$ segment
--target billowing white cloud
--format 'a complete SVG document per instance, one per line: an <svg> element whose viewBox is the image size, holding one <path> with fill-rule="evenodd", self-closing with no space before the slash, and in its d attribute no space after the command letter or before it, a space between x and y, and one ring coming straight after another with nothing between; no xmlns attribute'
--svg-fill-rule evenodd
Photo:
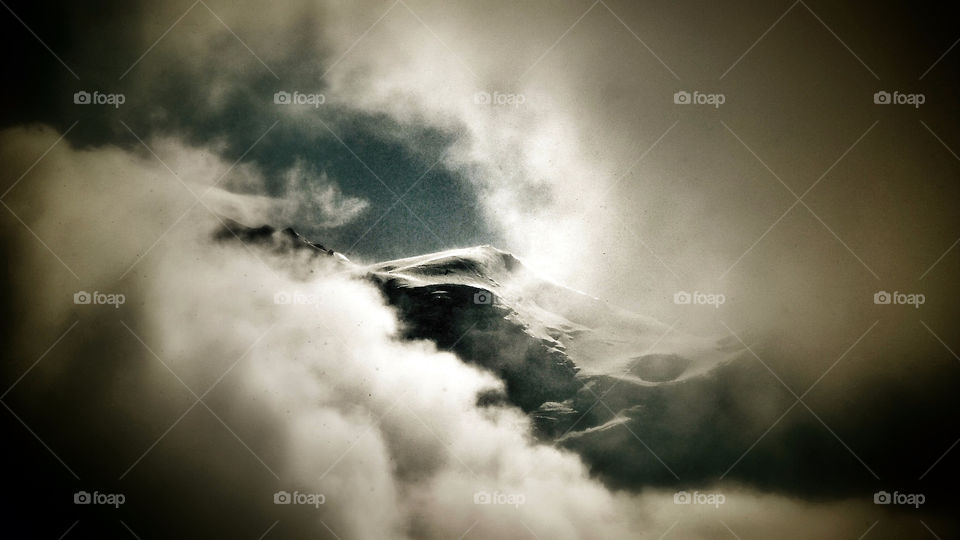
<svg viewBox="0 0 960 540"><path fill-rule="evenodd" d="M117 313L198 393L230 368L215 408L280 479L275 486L257 463L221 459L233 450L213 441L192 446L187 435L170 434L179 459L209 464L212 482L234 481L250 498L249 509L273 520L272 489L319 491L328 496L322 512L288 514L323 533L328 525L342 537L457 537L469 529L476 537L626 537L641 531L655 537L669 530L686 537L714 537L732 531L742 536L857 537L870 525L868 502L812 503L724 488L730 503L717 513L691 512L672 503L672 494L649 490L638 495L612 492L591 478L575 456L530 441L528 421L512 409L475 407L476 392L500 383L427 344L398 341L395 317L371 287L319 267L310 281L303 281L282 262L252 250L211 244L209 232L219 224L207 210L251 224L341 226L363 214L368 202L344 193L335 179L295 166L287 170L280 196L264 197L262 173L242 163L198 205L187 189L203 192L230 167L215 145L199 149L175 138L149 142L187 185L186 189L151 155L109 147L78 151L61 142L4 200L50 248L29 234L11 234L19 258L12 263L20 288L22 348L41 329L53 334L78 313L84 325L98 318L68 302L77 288L126 291L129 303ZM693 143L659 147L666 157L652 169L629 177L615 195L606 191L675 119L672 112L617 123L637 107L632 88L598 89L581 81L618 81L628 69L616 62L597 62L588 50L551 45L588 6L547 3L459 6L454 17L446 2L400 2L364 36L389 4L306 3L280 8L213 5L220 17L274 68L292 52L276 35L295 35L308 56L319 52L331 69L322 82L329 104L465 134L447 154L447 166L464 174L478 189L486 217L536 270L585 291L632 302L666 297L677 285L657 255L692 285L712 280L753 238L739 207L721 205L745 196L741 189L717 199L684 156ZM145 88L161 77L170 59L209 76L209 108L223 107L245 73L269 74L200 4L185 22L198 32L178 32L135 69ZM844 322L856 308L823 309L823 296L855 296L860 291L838 286L810 295L808 263L790 243L781 243L787 256L775 294L744 311L815 336L836 356L857 336L820 336L825 319ZM0 158L5 170L24 171L58 137L48 129L26 128L3 133ZM143 15L144 50L162 30L149 21L175 21L182 7L158 3ZM158 390L171 374L143 350L136 361L144 390ZM609 47L615 36L633 40L600 6L583 24L602 16L608 31L589 34ZM131 401L122 405L162 426L182 411L168 404L153 410ZM482 490L525 495L521 506L474 504L473 495ZM276 305L272 296L282 291L317 301L304 305ZM212 59L202 54L213 42L238 48L238 54ZM521 105L484 103L485 95L524 96ZM875 534L914 530L892 517ZM36 371L57 391L56 370L42 364ZM771 307L803 311L803 317L771 317ZM813 259L833 263L837 254L819 246ZM551 70L523 72L549 51L540 66L555 60ZM711 244L719 222L736 231ZM640 77L672 79L657 66ZM794 369L821 371L828 366L812 363ZM722 291L736 301L735 282ZM743 289L768 283L764 274ZM321 24L323 32L294 31ZM76 362L89 353L76 348Z"/></svg>
<svg viewBox="0 0 960 540"><path fill-rule="evenodd" d="M53 149L8 204L25 216L31 227L80 277L79 284L39 243L23 242L27 255L17 268L20 278L42 293L33 297L23 336L79 315L83 324L97 324L98 314L78 310L71 297L76 289L123 290L128 300L116 313L167 365L144 349L131 361L142 371L144 393L151 394L171 380L167 367L198 393L222 376L226 377L219 413L227 424L239 426L245 442L279 477L278 488L326 495L320 519L343 537L459 536L478 520L475 530L515 535L527 524L555 537L577 538L599 531L610 537L626 535L626 529L609 520L615 497L590 478L577 456L531 442L528 421L518 410L476 406L477 393L500 386L501 382L426 342L402 342L397 336L397 319L372 286L342 274L333 259L320 262L312 279L300 282L286 267L291 262L254 256L241 246L215 243L211 234L220 223L202 207L167 229L189 198L177 182L156 182L166 171L159 163L111 148L80 152L63 145ZM22 150L1 156L6 166L20 167L23 156L56 140L51 130L3 132L2 147ZM257 481L244 482L249 470L235 470L239 490L269 517L272 492L260 492ZM525 503L517 507L475 504L474 495L483 490L522 495ZM212 438L178 459L216 462L223 451ZM166 419L173 410L143 410L144 403L128 402L131 413ZM118 278L161 234L164 238L119 282ZM118 325L112 340L119 342L130 336ZM299 300L277 304L277 293ZM85 361L78 348L70 362ZM30 212L30 205L43 205L43 213ZM175 442L182 436L173 430L169 436ZM316 514L299 514L309 522Z"/></svg>
<svg viewBox="0 0 960 540"><path fill-rule="evenodd" d="M734 532L807 536L811 530L828 537L852 534L865 525L869 501L817 505L718 485L730 505L718 510L674 505L673 494L652 490L636 495L613 492L591 478L577 456L531 440L529 420L517 409L476 405L477 393L501 386L494 377L425 342L399 340L395 315L372 286L349 276L333 259L316 261L308 280L289 266L306 262L275 257L211 239L219 223L206 209L196 208L180 218L193 202L187 192L156 159L111 148L78 151L61 142L11 192L6 202L44 243L25 233L16 238L18 258L12 265L23 307L14 350L33 350L35 335L49 334L76 317L82 332L101 336L89 343L64 341L70 371L89 378L100 375L76 365L90 360L90 347L99 344L98 355L109 359L112 349L125 351L118 369L133 370L137 377L96 380L106 394L126 393L136 398L114 403L148 425L163 426L183 411L175 403L152 398L172 384L171 372L196 393L220 385L206 400L237 438L216 438L208 431L173 430L165 437L176 461L206 464L207 478L185 478L189 485L173 486L185 494L210 484L239 493L246 512L262 515L266 523L281 518L323 532L328 527L344 538L456 537L468 532L482 538L520 537L527 534L555 538L625 538L644 530L659 535L675 526L690 538L715 537L720 519ZM6 170L23 170L58 137L48 128L23 128L0 133L0 162ZM122 291L128 298L120 309L75 305L71 300L76 290ZM324 494L322 509L273 506L274 490ZM223 164L183 146L169 160L191 170L222 169ZM109 447L117 449L118 459L140 453L144 443L117 430ZM50 393L58 392L64 366L45 364L35 370ZM888 530L907 530L911 520L892 516ZM101 418L63 418L75 425L95 425ZM255 460L225 458L241 451L237 439ZM147 459L136 466L147 470L160 465ZM297 300L277 303L278 293ZM784 519L797 525L784 533Z"/></svg>

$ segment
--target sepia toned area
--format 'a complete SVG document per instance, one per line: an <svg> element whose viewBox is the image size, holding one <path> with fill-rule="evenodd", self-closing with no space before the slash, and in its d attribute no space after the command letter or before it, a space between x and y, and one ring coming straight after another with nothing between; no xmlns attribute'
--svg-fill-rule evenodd
<svg viewBox="0 0 960 540"><path fill-rule="evenodd" d="M0 401L5 445L4 536L17 538L955 538L960 363L957 321L960 41L957 12L943 3L537 1L187 2L28 3L4 0L0 16L6 43L0 136L3 357Z"/></svg>

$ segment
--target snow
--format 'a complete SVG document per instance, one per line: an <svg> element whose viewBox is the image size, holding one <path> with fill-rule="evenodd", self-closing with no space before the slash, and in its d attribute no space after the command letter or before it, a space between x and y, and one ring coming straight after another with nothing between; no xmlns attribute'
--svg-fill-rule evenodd
<svg viewBox="0 0 960 540"><path fill-rule="evenodd" d="M654 319L620 309L601 300L542 278L527 268L521 260L508 252L484 245L440 252L374 264L364 269L372 274L392 279L401 287L463 285L491 291L495 304L508 308L506 318L519 325L532 337L548 342L568 356L584 376L606 375L646 386L672 383L704 374L737 356L740 350L721 347L719 340L685 334ZM645 381L641 376L645 371L636 367L643 357L657 358L656 373Z"/></svg>

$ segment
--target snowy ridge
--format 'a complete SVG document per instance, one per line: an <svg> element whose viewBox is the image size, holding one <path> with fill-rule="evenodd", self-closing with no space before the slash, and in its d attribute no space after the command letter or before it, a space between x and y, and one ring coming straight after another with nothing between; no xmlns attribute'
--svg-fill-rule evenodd
<svg viewBox="0 0 960 540"><path fill-rule="evenodd" d="M368 272L403 288L461 285L489 291L492 301L509 309L508 316L534 338L550 342L569 357L583 375L607 375L645 385L654 385L677 381L705 373L736 355L717 341L683 334L659 321L623 310L598 299L539 277L512 254L489 246L476 246L379 263L366 268Z"/></svg>
<svg viewBox="0 0 960 540"><path fill-rule="evenodd" d="M487 245L450 250L362 266L350 262L336 252L304 238L291 229L279 231L267 226L252 229L233 222L214 236L221 241L243 240L282 257L296 257L304 268L303 279L310 279L310 265L335 263L340 267L375 284L398 313L403 338L431 340L440 348L454 351L462 360L487 368L504 381L506 392L503 396L480 396L487 402L506 401L529 413L540 436L574 446L591 437L607 437L618 424L640 425L660 422L648 412L659 408L669 388L687 391L700 386L708 376L744 353L738 341L728 336L719 339L691 336L649 317L630 312L538 276L513 254ZM613 409L594 407L600 394L604 401L615 404Z"/></svg>

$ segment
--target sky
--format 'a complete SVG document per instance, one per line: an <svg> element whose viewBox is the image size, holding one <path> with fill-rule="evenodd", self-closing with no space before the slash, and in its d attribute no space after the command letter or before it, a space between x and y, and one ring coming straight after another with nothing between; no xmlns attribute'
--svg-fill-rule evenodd
<svg viewBox="0 0 960 540"><path fill-rule="evenodd" d="M750 410L751 423L726 432L696 431L690 439L747 446L776 420L755 460L743 462L743 500L727 521L736 531L791 520L811 526L824 515L844 517L824 536L858 536L878 518L875 536L956 530L935 508L948 508L958 429L953 391L960 378L955 313L960 225L955 209L960 171L957 91L960 62L956 13L940 3L514 1L510 2L221 2L5 3L0 18L8 44L0 121L6 343L10 343L6 428L24 438L19 455L51 485L76 487L43 446L83 462L87 478L115 478L116 462L75 441L91 429L131 461L193 401L175 377L159 384L156 357L168 357L189 388L207 387L230 362L197 363L196 357L234 358L265 332L263 354L218 398L230 420L199 420L169 448L168 464L192 463L194 433L223 432L211 449L256 438L258 451L191 467L213 467L211 494L230 502L229 478L266 454L287 471L256 471L253 491L317 466L308 457L338 452L309 437L315 422L350 435L378 434L340 481L355 486L369 463L381 513L369 520L348 502L326 508L329 527L350 537L454 535L460 522L417 506L464 490L456 463L422 464L416 454L476 442L470 396L496 382L423 345L397 344L382 301L362 287L326 278L316 285L359 300L349 316L313 313L318 349L296 349L304 337L295 317L277 315L278 336L254 300L235 296L303 285L285 281L285 263L209 246L202 235L222 217L296 231L359 262L374 262L484 243L508 250L547 278L698 335L740 335L772 375L761 381L730 376L721 387L732 408ZM510 410L485 420L492 444L468 463L490 482L509 482L509 471L480 463L550 459L533 491L572 511L565 517L530 509L527 527L577 537L608 521L612 532L667 530L674 510L644 488L651 472L625 470L621 478L594 478L576 457L529 444ZM390 404L366 399L349 381L378 381L377 370L339 371L331 360L368 347L373 355L410 359L383 394L397 397L418 379L433 403L411 404L415 416L437 408L464 413L439 417L441 444L404 437L414 418L372 428ZM927 492L932 510L923 520L899 514L877 518L861 502L878 489ZM125 312L78 312L57 300L76 289L127 292ZM171 505L191 472L158 461L132 492L166 477L157 505ZM292 386L312 370L338 374L335 380L283 396L268 389ZM420 356L462 383L447 396L440 381L413 368ZM722 294L721 307L677 305L678 292ZM254 505L235 530L268 529L270 512ZM923 294L923 306L876 304L875 293ZM260 373L285 346L305 363ZM125 522L164 530L153 513L138 505ZM712 537L715 521L692 519L689 534ZM316 522L290 517L287 536L314 529ZM265 393L263 409L248 406L246 383ZM32 363L63 335L69 336L35 370ZM781 414L793 401L787 387L808 405ZM294 403L313 400L330 405L318 412ZM339 344L355 324L369 332ZM59 515L51 529L66 530L74 520ZM551 488L553 477L569 479L570 491ZM182 320L221 321L183 330ZM703 449L682 459L712 463ZM243 435L236 439L222 426L240 423ZM83 104L82 92L113 102ZM83 411L73 427L64 410Z"/></svg>

